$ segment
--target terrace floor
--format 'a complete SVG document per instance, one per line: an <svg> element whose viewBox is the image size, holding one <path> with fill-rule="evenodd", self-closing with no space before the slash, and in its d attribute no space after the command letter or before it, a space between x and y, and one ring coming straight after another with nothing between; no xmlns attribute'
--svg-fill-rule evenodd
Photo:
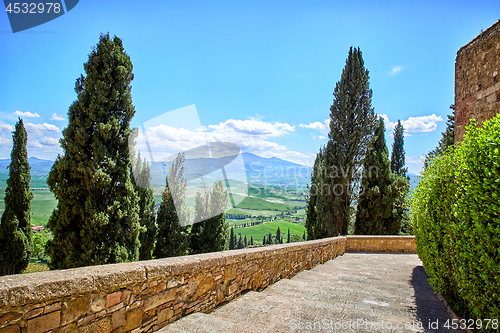
<svg viewBox="0 0 500 333"><path fill-rule="evenodd" d="M292 278L281 280L260 292L249 292L207 314L201 313L194 313L168 325L158 332L233 332L237 333L254 332L308 332L312 331L333 332L463 332L444 329L446 321L451 319L446 310L444 303L437 298L427 280L427 275L417 254L395 254L347 253L337 258L316 266L310 270L302 271Z"/></svg>

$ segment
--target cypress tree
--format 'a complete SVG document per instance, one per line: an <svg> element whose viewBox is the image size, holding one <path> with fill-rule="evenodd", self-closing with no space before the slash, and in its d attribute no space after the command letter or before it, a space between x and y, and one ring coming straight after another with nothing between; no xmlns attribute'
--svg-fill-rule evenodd
<svg viewBox="0 0 500 333"><path fill-rule="evenodd" d="M230 237L229 250L234 250L235 248L234 235L233 228L231 228L230 233Z"/></svg>
<svg viewBox="0 0 500 333"><path fill-rule="evenodd" d="M140 243L139 260L148 260L152 259L152 253L156 240L157 228L154 210L155 206L154 192L150 185L151 178L149 166L145 158L141 165L140 151L138 157L135 162L135 166L137 178L132 176L132 182L139 198L139 217L140 225L143 229L139 236Z"/></svg>
<svg viewBox="0 0 500 333"><path fill-rule="evenodd" d="M31 209L31 201L34 195L30 190L30 167L28 161L26 145L27 143L27 134L22 119L18 118L13 135L13 147L11 153L11 161L9 167L9 175L4 197L5 209L0 222L0 275L17 274L21 273L28 265L32 250Z"/></svg>
<svg viewBox="0 0 500 333"><path fill-rule="evenodd" d="M84 66L86 74L77 79L75 90L78 96L68 110L69 125L63 132L63 138L59 141L64 152L63 156L58 156L49 174L47 183L58 201L58 205L51 215L47 226L54 238L47 243L47 253L51 258L49 265L51 269L58 269L138 260L139 254L139 237L140 227L138 213L138 199L131 182L129 168L131 163L128 148L128 138L131 133L129 125L135 111L131 98L132 64L119 38L102 34L96 47L92 49L88 61Z"/></svg>
<svg viewBox="0 0 500 333"><path fill-rule="evenodd" d="M306 233L304 230L303 237L302 235L303 240L306 240Z"/></svg>
<svg viewBox="0 0 500 333"><path fill-rule="evenodd" d="M266 235L265 237L264 235L262 244L265 245L266 245Z"/></svg>
<svg viewBox="0 0 500 333"><path fill-rule="evenodd" d="M240 233L237 243L237 249L243 249L243 241Z"/></svg>
<svg viewBox="0 0 500 333"><path fill-rule="evenodd" d="M167 185L162 195L162 201L157 213L157 219L158 231L157 242L153 253L156 258L161 258L179 256L185 255L188 248L188 241L187 226L181 225L181 221L187 221L189 213L185 204L185 198L187 183L184 177L185 169L184 165L185 159L185 154L180 153L173 162L170 167L166 180Z"/></svg>
<svg viewBox="0 0 500 333"><path fill-rule="evenodd" d="M383 118L379 118L373 137L365 158L364 163L362 183L362 191L359 196L357 210L355 226L355 234L362 235L378 235L382 234L386 220L390 215L392 211L394 200L391 187L392 180L390 166L390 162L388 158L388 152L385 139L385 130Z"/></svg>
<svg viewBox="0 0 500 333"><path fill-rule="evenodd" d="M320 176L320 185L315 204L315 213L317 217L315 228L309 228L314 232L308 235L309 239L328 237L347 234L351 213L351 204L357 197L357 185L360 179L360 172L373 129L375 120L374 111L371 105L372 92L369 86L369 77L368 72L364 67L364 63L360 49L351 47L340 79L335 86L333 103L330 109L330 125L329 139L323 152L323 169Z"/></svg>
<svg viewBox="0 0 500 333"><path fill-rule="evenodd" d="M254 245L253 240L253 236L251 236L250 243L250 245L254 246L252 245Z"/></svg>
<svg viewBox="0 0 500 333"><path fill-rule="evenodd" d="M399 119L394 131L394 141L392 146L391 159L391 169L392 173L400 175L406 177L407 169L405 166L405 161L404 138L404 128Z"/></svg>
<svg viewBox="0 0 500 333"><path fill-rule="evenodd" d="M243 244L244 242L244 247L246 248L248 244L247 243L247 238L245 234L244 240Z"/></svg>
<svg viewBox="0 0 500 333"><path fill-rule="evenodd" d="M291 241L290 229L288 228L287 243L290 243Z"/></svg>
<svg viewBox="0 0 500 333"><path fill-rule="evenodd" d="M324 162L323 152L325 147L321 147L315 159L311 174L311 186L307 185L308 190L308 194L306 198L306 218L305 225L310 240L328 237L328 235L322 227L323 225L317 215L316 208L317 203L320 193L323 189L322 183L323 181L322 174L324 170L323 164Z"/></svg>
<svg viewBox="0 0 500 333"><path fill-rule="evenodd" d="M207 207L206 198L199 192L197 192L195 198L195 216L194 223L191 227L191 230L189 236L189 248L191 254L197 254L202 253L202 245L201 234L202 226L206 217L207 211ZM232 234L232 227L231 232Z"/></svg>
<svg viewBox="0 0 500 333"><path fill-rule="evenodd" d="M267 244L273 244L272 235L273 234L269 233L268 236L266 243Z"/></svg>
<svg viewBox="0 0 500 333"><path fill-rule="evenodd" d="M276 241L277 243L281 243L281 232L279 226L276 232Z"/></svg>
<svg viewBox="0 0 500 333"><path fill-rule="evenodd" d="M210 193L209 209L211 217L204 221L201 230L200 235L203 253L223 251L227 240L227 231L228 225L227 225L224 212L227 206L228 200L228 192L224 188L222 183L219 179L214 185Z"/></svg>

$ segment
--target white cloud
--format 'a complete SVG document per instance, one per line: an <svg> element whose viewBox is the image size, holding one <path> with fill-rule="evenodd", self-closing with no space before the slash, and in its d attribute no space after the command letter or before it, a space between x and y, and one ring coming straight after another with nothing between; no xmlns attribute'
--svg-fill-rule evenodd
<svg viewBox="0 0 500 333"><path fill-rule="evenodd" d="M2 123L4 122L0 121L0 132L13 132L15 130L15 126L10 124Z"/></svg>
<svg viewBox="0 0 500 333"><path fill-rule="evenodd" d="M309 124L300 124L299 127L312 129L320 131L321 133L326 135L329 131L329 126L331 119L327 118L329 119L326 119L322 122L317 121Z"/></svg>
<svg viewBox="0 0 500 333"><path fill-rule="evenodd" d="M392 77L398 74L406 68L404 68L400 66L394 66L390 72L386 74L390 77Z"/></svg>
<svg viewBox="0 0 500 333"><path fill-rule="evenodd" d="M252 120L241 120L229 119L224 122L219 123L218 125L209 125L208 128L216 131L226 131L238 133L245 135L259 136L270 137L276 137L284 135L294 131L296 127L285 123L281 123L277 122L275 123L265 122L258 120L250 119Z"/></svg>
<svg viewBox="0 0 500 333"><path fill-rule="evenodd" d="M415 117L410 117L406 120L402 120L401 122L404 128L405 136L410 136L406 133L429 132L437 130L437 121L443 121L443 118L434 114L431 115ZM393 131L395 126L396 126L397 122L391 122L386 114L379 114L384 120L386 130Z"/></svg>
<svg viewBox="0 0 500 333"><path fill-rule="evenodd" d="M60 116L59 116L55 113L54 112L50 120L64 121L65 119L64 117Z"/></svg>
<svg viewBox="0 0 500 333"><path fill-rule="evenodd" d="M41 116L37 113L26 112L22 112L17 110L13 113L17 116L22 117L34 118L38 118Z"/></svg>
<svg viewBox="0 0 500 333"><path fill-rule="evenodd" d="M41 137L39 141L42 145L49 146L55 146L59 144L59 139L50 137Z"/></svg>
<svg viewBox="0 0 500 333"><path fill-rule="evenodd" d="M28 134L37 136L42 134L44 132L60 132L60 129L56 126L52 124L45 123L41 124L26 123L25 125L26 131L27 129Z"/></svg>

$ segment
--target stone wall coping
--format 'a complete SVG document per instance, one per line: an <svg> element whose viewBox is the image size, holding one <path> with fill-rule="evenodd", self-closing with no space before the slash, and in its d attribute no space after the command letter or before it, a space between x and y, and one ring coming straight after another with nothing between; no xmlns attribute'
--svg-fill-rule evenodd
<svg viewBox="0 0 500 333"><path fill-rule="evenodd" d="M126 286L136 285L148 281L192 272L197 270L220 266L230 265L238 262L264 258L270 258L296 251L330 245L335 238L345 246L345 236L321 239L312 241L291 243L227 251L135 262L83 267L63 270L3 276L0 277L0 307L18 306L22 304L28 304L46 302L76 295L104 291L114 291Z"/></svg>
<svg viewBox="0 0 500 333"><path fill-rule="evenodd" d="M365 239L363 238L370 239L374 239L378 238L385 239L412 239L416 236L408 235L401 235L403 236L395 235L347 235L349 236L344 236L348 239Z"/></svg>

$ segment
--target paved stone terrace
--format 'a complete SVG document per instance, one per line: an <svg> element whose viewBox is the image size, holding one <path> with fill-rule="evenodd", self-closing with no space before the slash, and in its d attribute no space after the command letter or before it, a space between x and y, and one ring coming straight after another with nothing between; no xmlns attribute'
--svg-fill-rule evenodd
<svg viewBox="0 0 500 333"><path fill-rule="evenodd" d="M195 313L182 318L158 331L162 333L173 332L308 332L312 331L335 332L453 332L442 327L449 318L444 303L437 298L427 281L427 275L417 254L395 254L347 253L342 256L306 271L302 271L291 279L283 279L260 292L251 291L220 307L209 314ZM438 323L439 330L432 323Z"/></svg>

